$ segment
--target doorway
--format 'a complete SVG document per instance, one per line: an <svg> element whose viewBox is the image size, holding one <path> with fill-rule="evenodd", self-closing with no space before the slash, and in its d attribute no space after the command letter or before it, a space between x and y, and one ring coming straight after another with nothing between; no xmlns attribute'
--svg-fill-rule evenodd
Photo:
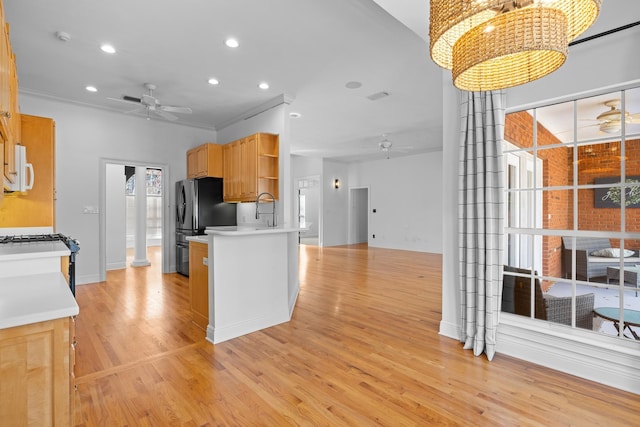
<svg viewBox="0 0 640 427"><path fill-rule="evenodd" d="M505 186L509 190L505 202L505 227L532 228L541 227L543 213L542 192L529 190L536 188L542 188L543 168L543 161L539 158L534 159L532 153L522 152L507 152L503 158L505 174ZM505 234L505 264L515 267L542 271L542 236L519 234ZM510 143L505 141L505 150L514 150L518 148Z"/></svg>
<svg viewBox="0 0 640 427"><path fill-rule="evenodd" d="M320 243L319 235L320 225L320 197L319 176L313 176L298 179L298 220L299 226L305 231L301 231L299 241L301 244L318 246Z"/></svg>
<svg viewBox="0 0 640 427"><path fill-rule="evenodd" d="M100 233L99 254L99 281L106 281L106 270L128 268L127 251L131 252L131 224L135 214L132 208L135 198L133 190L135 185L129 167L141 166L147 168L147 174L143 182L147 190L147 229L145 233L147 237L147 246L153 247L153 261L161 260L162 266L162 273L170 272L170 243L166 237L170 216L168 202L169 196L165 194L169 178L167 165L150 164L146 162L105 159L101 159L100 207L99 212Z"/></svg>
<svg viewBox="0 0 640 427"><path fill-rule="evenodd" d="M350 188L349 195L350 208L349 209L349 244L364 243L368 243L369 229L369 191L368 187L356 187Z"/></svg>

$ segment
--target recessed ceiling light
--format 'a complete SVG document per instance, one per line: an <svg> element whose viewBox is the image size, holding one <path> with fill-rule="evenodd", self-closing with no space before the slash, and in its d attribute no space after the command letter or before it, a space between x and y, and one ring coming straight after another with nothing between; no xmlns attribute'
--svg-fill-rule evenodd
<svg viewBox="0 0 640 427"><path fill-rule="evenodd" d="M111 45L107 44L103 44L102 46L101 44L101 50L106 53L112 54L116 52L115 48Z"/></svg>
<svg viewBox="0 0 640 427"><path fill-rule="evenodd" d="M94 86L86 86L86 88L85 89L90 92L97 92L97 88Z"/></svg>
<svg viewBox="0 0 640 427"><path fill-rule="evenodd" d="M290 112L289 114L290 118L300 118L301 116L301 114L297 112Z"/></svg>
<svg viewBox="0 0 640 427"><path fill-rule="evenodd" d="M265 82L260 82L258 86L259 88L264 90L269 89L269 84Z"/></svg>
<svg viewBox="0 0 640 427"><path fill-rule="evenodd" d="M346 88L351 89L356 89L361 87L362 85L362 83L357 81L350 81L345 84L345 86Z"/></svg>
<svg viewBox="0 0 640 427"><path fill-rule="evenodd" d="M215 78L210 78L208 81L209 84L214 85L218 85L219 83L219 81Z"/></svg>
<svg viewBox="0 0 640 427"><path fill-rule="evenodd" d="M239 41L233 38L227 38L225 41L225 45L228 47L233 48L237 48L239 45Z"/></svg>

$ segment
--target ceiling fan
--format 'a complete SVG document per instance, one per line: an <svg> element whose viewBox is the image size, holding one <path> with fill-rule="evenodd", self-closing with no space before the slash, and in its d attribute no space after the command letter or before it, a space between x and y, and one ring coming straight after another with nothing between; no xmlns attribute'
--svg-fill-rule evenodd
<svg viewBox="0 0 640 427"><path fill-rule="evenodd" d="M150 119L150 114L153 113L167 120L174 121L178 119L178 117L171 113L177 113L188 114L192 113L191 108L182 106L162 105L159 100L153 96L153 91L157 88L156 85L149 83L145 83L144 86L148 91L148 93L142 95L140 98L127 95L125 95L121 98L107 98L115 101L138 105L138 108L125 113L129 113L146 112L147 119Z"/></svg>
<svg viewBox="0 0 640 427"><path fill-rule="evenodd" d="M378 146L380 150L384 153L386 153L386 158L389 159L390 157L390 152L393 145L392 141L390 141L387 137L385 133L381 136L383 137L382 141L378 143ZM396 150L400 152L406 152L408 151L413 147L407 146L406 147L400 148L397 147L393 149Z"/></svg>
<svg viewBox="0 0 640 427"><path fill-rule="evenodd" d="M623 114L619 108L620 104L620 99L614 99L603 102L605 103L603 104L611 109L599 114L596 118L596 120L601 122L599 126L600 131L607 133L615 133L620 132ZM628 111L624 111L624 122L627 124L640 124L640 113L630 114Z"/></svg>

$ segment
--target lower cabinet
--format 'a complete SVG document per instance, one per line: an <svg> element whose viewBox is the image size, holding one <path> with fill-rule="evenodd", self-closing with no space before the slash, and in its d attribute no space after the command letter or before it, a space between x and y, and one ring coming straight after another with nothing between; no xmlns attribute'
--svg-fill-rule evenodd
<svg viewBox="0 0 640 427"><path fill-rule="evenodd" d="M69 426L73 424L74 383L73 374L73 366L75 362L75 334L74 319L68 317L4 329L0 329L0 424L14 426Z"/></svg>
<svg viewBox="0 0 640 427"><path fill-rule="evenodd" d="M189 253L189 273L190 295L190 302L193 322L198 326L206 330L209 322L208 283L208 267L205 263L208 258L208 245L203 243L194 242L190 242Z"/></svg>

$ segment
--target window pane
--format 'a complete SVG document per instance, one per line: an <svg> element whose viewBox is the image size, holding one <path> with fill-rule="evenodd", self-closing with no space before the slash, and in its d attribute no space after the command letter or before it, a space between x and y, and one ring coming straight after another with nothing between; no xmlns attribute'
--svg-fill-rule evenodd
<svg viewBox="0 0 640 427"><path fill-rule="evenodd" d="M610 177L619 177L621 173L621 146L619 141L613 142L597 143L580 145L578 148L578 170L579 184L591 184L595 178Z"/></svg>
<svg viewBox="0 0 640 427"><path fill-rule="evenodd" d="M509 142L518 148L533 147L533 112L531 111L523 111L507 114L505 117L505 140Z"/></svg>
<svg viewBox="0 0 640 427"><path fill-rule="evenodd" d="M574 138L574 102L572 101L538 108L536 111L536 117L538 122L537 137L537 143L538 147L566 142L573 142Z"/></svg>
<svg viewBox="0 0 640 427"><path fill-rule="evenodd" d="M542 196L542 228L548 229L561 230L573 229L574 220L573 207L573 190L546 190L541 192Z"/></svg>
<svg viewBox="0 0 640 427"><path fill-rule="evenodd" d="M625 130L627 137L634 138L638 138L640 135L640 88L636 88L625 91L625 121L626 125Z"/></svg>
<svg viewBox="0 0 640 427"><path fill-rule="evenodd" d="M601 196L599 192L597 193L595 189L580 189L578 192L578 230L606 231L617 232L621 231L621 211L619 207L611 207L601 200L607 196ZM618 194L620 189L618 186Z"/></svg>
<svg viewBox="0 0 640 427"><path fill-rule="evenodd" d="M518 315L542 320L546 320L546 315L541 282L539 277L534 273L533 279L531 273L531 269L516 268L511 266L505 266L505 273L503 283L502 311ZM531 286L532 282L535 285Z"/></svg>
<svg viewBox="0 0 640 427"><path fill-rule="evenodd" d="M578 126L577 131L578 137L577 141L582 141L606 137L619 138L621 133L620 118L620 104L622 93L618 91L602 95L581 99L577 101L577 110Z"/></svg>

